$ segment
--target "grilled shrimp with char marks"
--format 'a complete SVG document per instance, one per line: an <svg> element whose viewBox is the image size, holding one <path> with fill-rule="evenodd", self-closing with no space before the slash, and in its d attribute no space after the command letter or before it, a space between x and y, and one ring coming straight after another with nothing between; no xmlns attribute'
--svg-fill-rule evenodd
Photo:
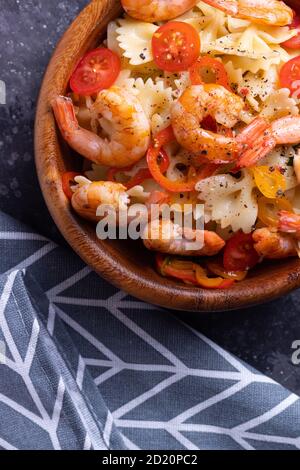
<svg viewBox="0 0 300 470"><path fill-rule="evenodd" d="M61 96L55 99L53 103L53 108L58 125L64 138L71 147L80 154L89 160L95 163L111 167L123 168L134 164L143 158L150 144L151 132L150 123L138 99L128 91L116 86L99 93L97 98L90 111L99 118L101 125L106 137L102 137L79 126L75 113L73 104L71 100Z"/></svg>
<svg viewBox="0 0 300 470"><path fill-rule="evenodd" d="M203 245L201 248L192 250L189 247L192 240L196 240L196 230L184 228L184 229L169 220L154 220L147 225L144 232L144 244L149 250L172 255L189 256L212 256L220 252L225 245L225 241L214 232L203 230L200 236L203 237Z"/></svg>

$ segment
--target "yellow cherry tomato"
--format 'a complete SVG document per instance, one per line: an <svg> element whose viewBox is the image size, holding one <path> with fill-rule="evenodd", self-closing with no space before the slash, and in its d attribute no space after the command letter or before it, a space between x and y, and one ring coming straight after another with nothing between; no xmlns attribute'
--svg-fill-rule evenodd
<svg viewBox="0 0 300 470"><path fill-rule="evenodd" d="M261 193L267 198L273 199L283 194L286 189L286 181L284 176L277 167L262 166L253 167L252 170L256 185Z"/></svg>
<svg viewBox="0 0 300 470"><path fill-rule="evenodd" d="M273 227L277 227L279 219L278 213L282 210L293 211L292 205L288 199L284 197L275 199L265 198L267 197L261 197L258 201L258 218L264 225Z"/></svg>

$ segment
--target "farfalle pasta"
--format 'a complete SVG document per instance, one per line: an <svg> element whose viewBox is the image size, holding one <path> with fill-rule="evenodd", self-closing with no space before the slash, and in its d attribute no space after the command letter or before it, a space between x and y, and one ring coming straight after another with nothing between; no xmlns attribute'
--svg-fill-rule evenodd
<svg viewBox="0 0 300 470"><path fill-rule="evenodd" d="M116 31L117 35L117 39L120 47L123 51L123 56L128 59L131 65L139 65L144 64L153 60L151 44L151 40L158 27L150 23L141 22L128 19L121 19L117 22L121 25Z"/></svg>
<svg viewBox="0 0 300 470"><path fill-rule="evenodd" d="M53 109L62 135L72 148L85 158L81 177L68 173L64 176L63 185L75 211L90 221L98 221L97 210L107 205L116 212L115 222L121 224L118 202L130 210L136 203L144 206L146 216L139 222L144 246L157 253L156 262L160 274L200 287L227 288L244 279L248 272L264 259L283 258L300 254L297 244L300 238L300 113L300 27L293 21L294 13L284 2L261 0L262 9L248 0L227 2L184 0L180 2L154 2L122 0L126 14L109 23L104 44L84 56L70 78L71 95L54 100ZM191 221L189 226L180 227L178 216L188 216ZM199 235L203 242L201 246L190 245L190 239ZM164 217L164 207L169 210L169 218ZM152 208L158 209L153 220ZM214 257L212 263L207 262L207 257Z"/></svg>
<svg viewBox="0 0 300 470"><path fill-rule="evenodd" d="M230 227L235 232L242 230L246 233L250 233L255 225L257 220L258 210L257 198L254 192L255 188L255 183L251 173L246 170L242 173L241 178L237 179L230 175L219 175L208 178L196 184L196 189L199 193L199 199L205 202L207 213L211 220L218 223L222 229Z"/></svg>

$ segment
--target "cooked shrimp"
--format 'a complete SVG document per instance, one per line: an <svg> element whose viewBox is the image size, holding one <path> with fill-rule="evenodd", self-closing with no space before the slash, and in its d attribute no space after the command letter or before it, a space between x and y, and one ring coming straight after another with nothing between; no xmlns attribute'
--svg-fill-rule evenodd
<svg viewBox="0 0 300 470"><path fill-rule="evenodd" d="M295 237L300 238L300 215L287 211L283 210L279 212L279 219L278 230L285 233L294 234Z"/></svg>
<svg viewBox="0 0 300 470"><path fill-rule="evenodd" d="M236 125L244 108L244 103L242 99L222 86L213 84L206 84L189 87L174 104L171 111L171 116L173 129L178 142L186 149L195 154L199 154L208 159L217 162L226 162L234 160L237 156L238 150L238 145L235 138L214 133L203 129L200 125L204 118L209 115L215 118L218 123L229 129Z"/></svg>
<svg viewBox="0 0 300 470"><path fill-rule="evenodd" d="M194 7L198 2L198 0L121 0L122 5L129 16L142 21L151 22L167 21L175 18L183 14Z"/></svg>
<svg viewBox="0 0 300 470"><path fill-rule="evenodd" d="M300 116L288 116L279 119L273 122L251 141L249 138L247 144L243 143L244 149L241 153L238 164L239 167L247 167L255 165L260 160L263 158L278 145L294 145L300 143ZM243 132L247 132L247 127L246 130L242 132L238 138L242 143Z"/></svg>
<svg viewBox="0 0 300 470"><path fill-rule="evenodd" d="M74 188L74 193L71 201L73 209L82 217L91 221L97 222L101 219L96 214L98 207L102 205L108 205L117 210L126 210L129 203L129 197L126 192L126 188L121 184L106 181L92 182L85 178L81 177L77 177L75 182L78 182L78 186Z"/></svg>
<svg viewBox="0 0 300 470"><path fill-rule="evenodd" d="M102 90L92 108L92 113L97 114L100 120L102 130L107 137L102 137L90 131L80 127L76 118L72 101L70 99L60 96L52 103L57 122L64 138L73 149L86 158L96 163L108 166L121 168L132 165L139 161L145 154L150 144L150 139L151 133L149 121L140 103L137 98L127 91L121 88L115 86L107 90Z"/></svg>
<svg viewBox="0 0 300 470"><path fill-rule="evenodd" d="M300 185L300 150L298 149L295 156L294 157L293 163L294 169L297 179L297 180Z"/></svg>
<svg viewBox="0 0 300 470"><path fill-rule="evenodd" d="M254 244L255 249L259 255L265 258L270 259L281 259L297 255L296 244L294 239L288 235L277 233L279 232L274 232L267 228L257 229L253 234Z"/></svg>
<svg viewBox="0 0 300 470"><path fill-rule="evenodd" d="M290 24L293 19L293 10L282 1L276 0L202 0L206 3L214 7L223 11L229 15L238 18L249 20L256 23L277 26L284 26Z"/></svg>
<svg viewBox="0 0 300 470"><path fill-rule="evenodd" d="M190 229L182 229L179 225L175 225L172 221L166 220L156 220L151 222L146 226L143 238L146 248L150 250L168 254L186 256L212 256L220 252L225 245L225 241L214 232L205 230L199 235L203 236L203 248L193 250L189 249L192 238L195 240L197 235L196 230Z"/></svg>

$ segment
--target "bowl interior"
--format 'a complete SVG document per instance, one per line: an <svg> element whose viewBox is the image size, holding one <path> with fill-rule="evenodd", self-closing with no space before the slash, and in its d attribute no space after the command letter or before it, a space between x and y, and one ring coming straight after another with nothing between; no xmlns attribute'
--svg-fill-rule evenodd
<svg viewBox="0 0 300 470"><path fill-rule="evenodd" d="M235 309L268 301L286 293L300 286L300 260L295 258L278 262L264 263L254 270L247 279L227 290L208 290L187 286L170 279L163 278L155 271L153 255L143 247L142 242L126 241L99 241L96 236L95 227L75 216L61 188L61 175L66 171L73 171L80 168L81 160L73 154L62 140L56 127L51 108L51 102L56 96L65 94L72 71L80 57L88 50L98 45L105 36L107 23L122 13L120 2L113 0L93 0L77 18L65 34L57 47L46 72L41 90L36 114L35 143L36 164L41 187L48 207L55 222L65 238L82 259L100 275L119 288L140 299L168 308L201 312Z"/></svg>

